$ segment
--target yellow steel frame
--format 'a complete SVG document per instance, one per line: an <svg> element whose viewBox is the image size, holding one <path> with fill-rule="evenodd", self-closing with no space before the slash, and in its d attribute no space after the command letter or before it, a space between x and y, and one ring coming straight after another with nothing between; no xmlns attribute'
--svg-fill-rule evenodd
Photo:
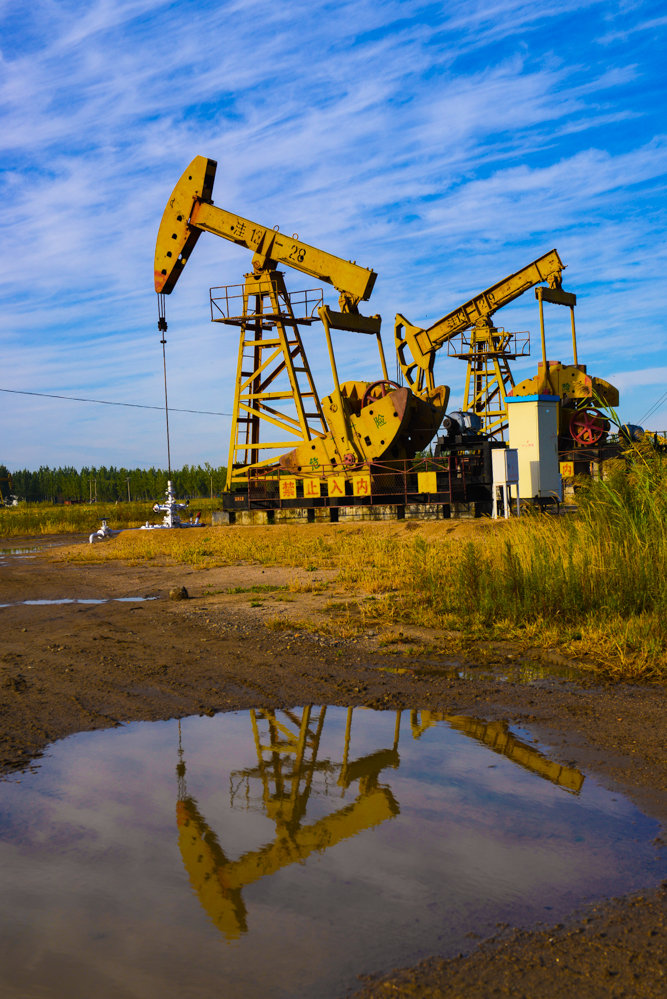
<svg viewBox="0 0 667 999"><path fill-rule="evenodd" d="M549 287L542 289L545 300L569 305L572 296L560 290L564 266L557 252L553 249L528 265L482 292L441 318L426 330L414 325L398 313L395 323L395 346L400 367L407 383L417 395L425 399L434 387L434 362L437 351L472 327L469 346L452 353L468 362L466 376L463 410L475 412L482 417L484 432L503 439L507 425L505 401L507 390L515 385L508 361L517 356L510 348L511 336L498 331L491 322L491 316L498 310L515 300L530 288L541 282L547 282Z"/></svg>
<svg viewBox="0 0 667 999"><path fill-rule="evenodd" d="M507 426L506 397L508 390L514 387L514 379L509 366L509 358L516 356L507 351L512 335L498 330L490 323L475 326L470 335L470 349L466 371L463 410L476 413L481 417L483 432L503 441Z"/></svg>
<svg viewBox="0 0 667 999"><path fill-rule="evenodd" d="M228 491L235 482L246 482L248 471L274 463L275 458L262 456L266 450L285 450L316 437L325 437L327 429L321 405L282 274L271 267L258 274L246 274L243 295L243 313L239 318L240 334L226 486ZM262 441L262 424L269 424L292 436L288 441ZM310 412L306 409L305 400L309 400ZM278 408L281 404L292 412ZM278 388L281 380L285 388Z"/></svg>

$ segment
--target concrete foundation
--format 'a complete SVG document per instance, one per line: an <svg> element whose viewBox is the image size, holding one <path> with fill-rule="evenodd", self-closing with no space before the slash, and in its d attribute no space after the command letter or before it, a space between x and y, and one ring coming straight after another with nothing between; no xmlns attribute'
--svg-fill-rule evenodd
<svg viewBox="0 0 667 999"><path fill-rule="evenodd" d="M372 506L360 506L338 507L338 522L361 521L373 521L402 519L398 513L399 509L402 512L405 508L388 505L376 505Z"/></svg>
<svg viewBox="0 0 667 999"><path fill-rule="evenodd" d="M412 520L444 520L452 518L465 518L470 519L482 516L485 512L483 503L459 503L450 504L434 503L416 503L404 505L392 505L278 508L273 510L212 511L211 521L213 526L288 524L363 522L377 521Z"/></svg>
<svg viewBox="0 0 667 999"><path fill-rule="evenodd" d="M307 508L298 508L280 508L272 511L274 518L273 522L277 524L282 523L294 524L295 523L306 523L310 521L309 513L311 514L315 512Z"/></svg>
<svg viewBox="0 0 667 999"><path fill-rule="evenodd" d="M211 516L211 522L212 526L225 526L234 523L234 514L230 514L230 511L220 510L213 510Z"/></svg>
<svg viewBox="0 0 667 999"><path fill-rule="evenodd" d="M450 508L448 504L439 504L421 503L419 504L407 504L404 509L404 513L405 519L432 520L448 519L450 515Z"/></svg>
<svg viewBox="0 0 667 999"><path fill-rule="evenodd" d="M256 510L243 510L234 512L234 522L238 525L267 525L273 521L273 515L276 511Z"/></svg>
<svg viewBox="0 0 667 999"><path fill-rule="evenodd" d="M483 515L483 504L479 502L471 503L454 502L450 504L450 517L458 519L472 519L477 518Z"/></svg>

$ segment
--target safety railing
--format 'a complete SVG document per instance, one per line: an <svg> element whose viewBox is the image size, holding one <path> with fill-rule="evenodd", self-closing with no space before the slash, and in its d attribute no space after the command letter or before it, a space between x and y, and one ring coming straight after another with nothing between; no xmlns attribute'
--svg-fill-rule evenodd
<svg viewBox="0 0 667 999"><path fill-rule="evenodd" d="M248 287L242 284L214 287L210 289L211 321L238 325L242 322L249 322L259 320L271 320L279 317L269 309L266 309L269 282L264 280L256 293L253 289L248 294ZM316 288L285 293L279 290L275 282L271 282L273 295L279 302L287 300L295 320L300 323L311 323L319 320L318 310L323 304L323 290ZM258 301L262 306L255 311ZM245 312L243 302L247 303Z"/></svg>
<svg viewBox="0 0 667 999"><path fill-rule="evenodd" d="M310 473L297 473L276 467L258 470L241 483L237 483L231 495L235 506L247 508L317 507L379 505L402 506L420 502L448 504L454 502L472 502L490 498L491 482L490 453L489 444L483 443L454 449L440 458L426 457L408 460L373 461L352 466L326 465Z"/></svg>
<svg viewBox="0 0 667 999"><path fill-rule="evenodd" d="M447 352L449 356L471 360L483 354L490 356L500 356L512 359L530 355L530 331L509 332L497 327L493 333L483 331L482 334L473 327L447 341Z"/></svg>

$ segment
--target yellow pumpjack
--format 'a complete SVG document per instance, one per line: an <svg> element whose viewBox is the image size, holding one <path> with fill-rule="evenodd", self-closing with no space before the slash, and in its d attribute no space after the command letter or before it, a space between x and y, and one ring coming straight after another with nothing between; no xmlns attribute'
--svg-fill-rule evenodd
<svg viewBox="0 0 667 999"><path fill-rule="evenodd" d="M556 249L553 249L449 312L426 329L413 325L399 313L395 321L395 348L405 379L417 395L428 395L434 384L434 364L438 351L446 346L449 355L467 361L463 411L477 414L481 419L483 432L490 437L503 440L508 427L506 397L539 394L560 396L560 437L589 445L601 440L604 417L594 407L599 404L613 407L618 405L618 390L605 380L587 375L586 366L578 363L574 310L577 296L562 289L562 275L565 268ZM516 385L509 362L530 353L529 333L510 333L496 327L492 320L495 312L513 302L532 287L539 303L542 358L537 375ZM545 302L570 308L574 362L570 365L547 361L543 306Z"/></svg>
<svg viewBox="0 0 667 999"><path fill-rule="evenodd" d="M209 232L252 251L252 272L245 275L244 285L211 290L212 320L240 328L226 490L243 483L260 470L274 468L322 479L329 476L348 480L353 470L375 460L409 460L431 441L445 413L450 390L445 386L434 386L419 395L389 379L380 333L381 317L360 315L359 304L370 297L376 277L375 272L279 232L214 205L211 198L217 162L198 155L182 175L165 208L158 233L155 254L155 290L161 296L172 292L202 232ZM376 337L381 367L376 380L339 383L331 333L334 329ZM324 326L335 390L320 401L299 330L319 320ZM339 293L339 311L328 308L316 290L289 295L279 263L334 286ZM282 432L283 440L268 439L268 428Z"/></svg>

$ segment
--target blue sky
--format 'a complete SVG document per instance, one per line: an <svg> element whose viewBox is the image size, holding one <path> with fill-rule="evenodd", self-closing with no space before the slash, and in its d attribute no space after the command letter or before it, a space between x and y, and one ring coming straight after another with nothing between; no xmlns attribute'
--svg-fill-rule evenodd
<svg viewBox="0 0 667 999"><path fill-rule="evenodd" d="M293 0L289 3L131 0L35 0L29 5L0 0L0 116L3 266L0 275L1 388L161 406L162 364L152 272L155 238L166 199L184 168L198 153L218 160L215 203L376 270L379 276L366 311L383 315L385 349L391 354L395 312L425 326L484 288L555 246L568 267L564 285L578 294L577 319L580 361L621 388L620 416L637 423L667 389L665 350L667 136L665 132L667 15L657 1L454 0L448 3ZM166 465L163 412L0 393L1 461L13 469L46 465ZM251 262L248 252L205 233L167 304L170 406L230 413L236 358L236 334L209 320L208 288L241 281ZM229 418L172 412L170 420L172 463L226 463ZM338 362L341 377L377 377L374 353L343 338ZM498 325L539 334L536 303L531 293L495 316ZM567 309L548 313L548 354L553 359L572 359ZM305 338L320 394L332 388L323 335L316 326ZM464 362L442 356L435 367L438 381L452 386L452 409L461 404ZM536 350L514 368L517 380L535 372ZM288 271L290 289L312 287L312 280ZM667 403L646 424L667 428Z"/></svg>

